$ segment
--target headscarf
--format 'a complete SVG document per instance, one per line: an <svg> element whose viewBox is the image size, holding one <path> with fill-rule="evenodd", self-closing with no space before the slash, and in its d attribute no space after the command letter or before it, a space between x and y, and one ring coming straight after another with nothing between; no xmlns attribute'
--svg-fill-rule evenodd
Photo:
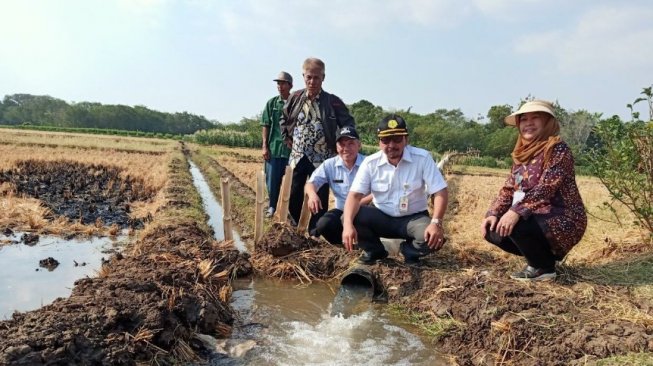
<svg viewBox="0 0 653 366"><path fill-rule="evenodd" d="M520 131L514 150L511 155L515 164L526 164L534 157L544 151L544 165L549 159L554 145L561 141L559 134L560 130L559 122L554 117L547 113L546 113L549 117L548 121L545 122L540 135L530 142L523 139ZM519 115L517 121L517 128L519 125Z"/></svg>

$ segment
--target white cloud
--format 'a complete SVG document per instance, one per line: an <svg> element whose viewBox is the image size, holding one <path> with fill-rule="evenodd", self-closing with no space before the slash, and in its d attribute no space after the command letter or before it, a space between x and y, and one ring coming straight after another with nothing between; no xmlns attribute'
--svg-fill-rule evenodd
<svg viewBox="0 0 653 366"><path fill-rule="evenodd" d="M653 6L632 6L620 5L616 7L601 6L588 11L580 17L575 27L567 30L558 30L523 36L517 40L513 49L520 54L540 55L544 58L549 57L559 70L570 73L638 69L644 67L650 68L653 58L653 47L650 46L653 39Z"/></svg>
<svg viewBox="0 0 653 366"><path fill-rule="evenodd" d="M249 0L236 3L216 3L210 10L223 27L220 31L224 31L233 40L241 40L245 37L251 37L262 34L284 36L295 36L299 34L310 34L314 32L331 32L351 38L372 37L380 31L386 31L394 27L403 27L407 25L416 25L422 27L448 28L460 23L470 14L470 7L455 0L362 0L353 2L348 0L332 0L327 4L322 1L313 1L299 0L271 1Z"/></svg>

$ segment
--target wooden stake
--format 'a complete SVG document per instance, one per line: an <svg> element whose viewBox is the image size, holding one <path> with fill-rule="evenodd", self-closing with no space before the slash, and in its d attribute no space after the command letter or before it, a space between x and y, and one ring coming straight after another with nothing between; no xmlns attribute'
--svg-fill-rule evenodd
<svg viewBox="0 0 653 366"><path fill-rule="evenodd" d="M257 174L256 197L255 223L255 233L254 237L255 243L260 239L263 233L264 219L264 188L265 184L264 179L264 172L260 170Z"/></svg>
<svg viewBox="0 0 653 366"><path fill-rule="evenodd" d="M221 179L221 190L223 211L224 215L223 214L224 240L233 240L232 221L231 213L230 194L230 182L228 178L223 178L225 179Z"/></svg>
<svg viewBox="0 0 653 366"><path fill-rule="evenodd" d="M300 235L305 233L310 221L311 213L308 207L308 195L305 194L304 197L301 213L298 225L297 226L297 231Z"/></svg>
<svg viewBox="0 0 653 366"><path fill-rule="evenodd" d="M280 196L281 196L279 200L277 205L276 214L275 214L277 222L284 223L287 221L288 211L293 170L290 166L286 166L286 169L282 181Z"/></svg>

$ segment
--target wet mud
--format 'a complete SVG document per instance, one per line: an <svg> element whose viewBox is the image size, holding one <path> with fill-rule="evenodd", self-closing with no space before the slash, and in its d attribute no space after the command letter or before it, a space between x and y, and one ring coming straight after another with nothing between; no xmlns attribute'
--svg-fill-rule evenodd
<svg viewBox="0 0 653 366"><path fill-rule="evenodd" d="M135 201L145 201L151 199L156 192L146 186L142 180L130 177L122 177L120 168L100 165L93 165L64 161L48 162L36 160L25 160L17 163L15 168L0 172L0 183L8 183L15 187L17 195L24 195L41 200L54 216L63 216L73 221L78 221L84 224L90 224L110 226L115 224L122 228L132 227L138 229L143 228L143 222L152 218L130 218L130 204Z"/></svg>
<svg viewBox="0 0 653 366"><path fill-rule="evenodd" d="M228 303L231 278L252 272L248 260L228 243L212 241L192 221L173 226L161 227L151 233L138 244L143 254L130 256L115 255L103 266L99 277L77 280L70 298L62 298L36 311L14 314L11 320L0 322L0 365L91 365L96 364L133 365L141 361L163 365L183 361L199 361L206 350L196 336L200 334L210 334L216 337L226 337L230 332L234 319Z"/></svg>
<svg viewBox="0 0 653 366"><path fill-rule="evenodd" d="M255 249L251 259L257 272L278 278L305 280L309 282L313 280L329 280L343 273L357 256L347 252L344 248L332 245L325 241L315 239L298 234L295 228L285 224L275 223L261 238L255 245Z"/></svg>

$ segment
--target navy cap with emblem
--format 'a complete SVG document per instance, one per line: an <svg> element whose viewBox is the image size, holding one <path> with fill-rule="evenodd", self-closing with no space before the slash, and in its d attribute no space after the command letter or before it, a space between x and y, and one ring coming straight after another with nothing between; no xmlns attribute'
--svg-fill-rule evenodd
<svg viewBox="0 0 653 366"><path fill-rule="evenodd" d="M336 141L337 141L342 137L346 137L352 139L359 139L359 136L354 127L350 126L346 126L341 128L336 132Z"/></svg>
<svg viewBox="0 0 653 366"><path fill-rule="evenodd" d="M378 137L397 136L404 136L408 135L408 130L407 125L404 119L400 116L395 114L391 114L383 118L379 123L377 129L377 133Z"/></svg>

